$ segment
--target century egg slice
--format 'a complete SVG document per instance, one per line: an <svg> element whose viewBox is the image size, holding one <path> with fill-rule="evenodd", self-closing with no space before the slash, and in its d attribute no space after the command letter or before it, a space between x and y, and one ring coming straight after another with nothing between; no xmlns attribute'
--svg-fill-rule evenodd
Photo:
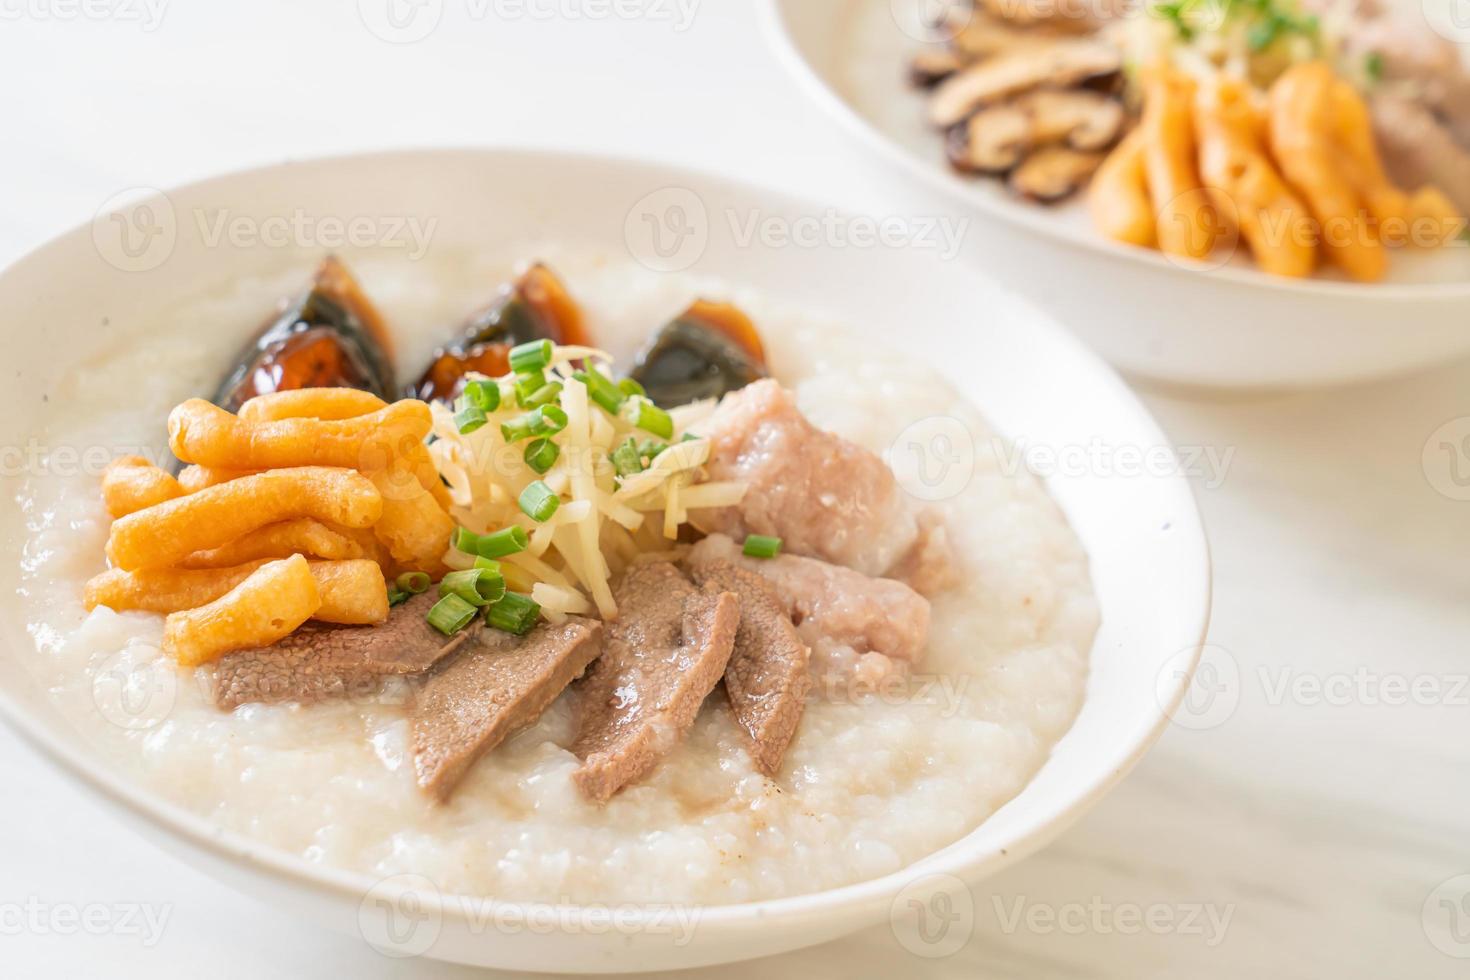
<svg viewBox="0 0 1470 980"><path fill-rule="evenodd" d="M214 401L232 413L254 395L312 387L353 387L389 399L394 380L391 339L384 320L343 262L331 255L320 264L308 289L294 300L288 300L237 357L236 364L218 388Z"/></svg>
<svg viewBox="0 0 1470 980"><path fill-rule="evenodd" d="M641 385L652 400L661 407L673 407L704 398L716 398L768 375L765 351L760 337L750 318L732 304L697 300L686 310L658 330L638 356L631 377Z"/></svg>
<svg viewBox="0 0 1470 980"><path fill-rule="evenodd" d="M424 400L454 398L463 387L464 375L471 371L496 378L509 372L508 354L515 345L548 338L558 345L584 345L587 341L580 309L557 277L545 266L539 263L532 266L512 283L506 286L491 304L470 318L458 339L437 351L429 368L409 393Z"/></svg>

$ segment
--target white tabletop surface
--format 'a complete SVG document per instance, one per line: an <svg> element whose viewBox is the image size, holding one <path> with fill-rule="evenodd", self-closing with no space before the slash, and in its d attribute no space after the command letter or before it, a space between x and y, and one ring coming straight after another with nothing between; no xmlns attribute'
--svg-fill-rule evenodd
<svg viewBox="0 0 1470 980"><path fill-rule="evenodd" d="M1197 475L1198 496L1214 542L1217 579L1211 677L1239 676L1209 728L1173 728L1123 786L1048 849L977 887L975 932L960 953L939 960L912 957L887 928L759 964L769 976L1241 977L1463 977L1470 973L1470 905L1454 905L1470 867L1470 560L1470 502L1456 502L1470 459L1423 447L1440 425L1470 413L1470 364L1390 383L1321 393L1245 397L1144 393L1176 443L1210 448L1229 465ZM538 0L497 6L449 0L445 26L419 44L387 45L364 29L355 0L152 0L156 24L143 0L0 0L0 263L89 218L112 194L290 158L385 147L515 143L658 156L801 191L877 216L916 206L855 157L854 146L793 90L741 0L683 0L693 20L681 31L675 0L645 3L649 18L539 16L542 12L591 10L575 0ZM0 976L450 977L472 972L429 962L393 960L239 895L143 842L1 729L0 760L7 787L0 811ZM116 927L93 935L49 914L90 904L142 907L163 918L159 935ZM735 966L702 976L746 976Z"/></svg>

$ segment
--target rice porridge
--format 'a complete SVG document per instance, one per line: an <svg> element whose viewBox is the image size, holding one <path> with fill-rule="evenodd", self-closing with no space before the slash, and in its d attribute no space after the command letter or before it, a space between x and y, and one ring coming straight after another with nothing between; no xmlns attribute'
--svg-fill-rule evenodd
<svg viewBox="0 0 1470 980"><path fill-rule="evenodd" d="M1040 483L1025 472L1006 472L1002 449L970 406L925 366L846 342L842 328L731 285L652 274L639 267L554 248L520 252L545 258L569 286L598 345L626 358L651 330L699 296L729 298L750 315L767 343L771 370L814 424L885 454L910 424L935 415L958 419L975 440L975 474L953 496L936 502L961 565L958 586L933 596L929 643L912 674L893 683L816 683L780 770L773 779L758 772L719 689L705 702L686 738L649 777L599 805L575 791L574 699L566 692L532 725L480 760L446 804L418 793L409 756L405 685L391 683L376 695L309 705L247 704L227 713L215 707L202 683L162 653L163 616L82 607L83 584L102 570L110 520L99 500L97 472L29 478L19 499L31 533L21 559L33 673L100 753L169 799L215 823L319 863L384 876L412 871L443 890L524 901L732 903L789 896L840 886L896 871L965 835L1023 788L1080 711L1098 616L1083 549ZM161 423L178 401L210 390L243 337L261 321L270 299L296 290L300 269L274 282L237 283L144 325L119 329L51 395L47 444L166 456ZM512 274L506 257L466 256L452 263L392 264L369 256L352 260L360 279L398 334L399 363L412 370L465 314ZM214 323L221 337L199 338Z"/></svg>

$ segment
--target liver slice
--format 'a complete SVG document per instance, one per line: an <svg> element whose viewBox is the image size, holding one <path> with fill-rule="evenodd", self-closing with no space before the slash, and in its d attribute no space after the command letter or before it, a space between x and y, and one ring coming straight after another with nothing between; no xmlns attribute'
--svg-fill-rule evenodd
<svg viewBox="0 0 1470 980"><path fill-rule="evenodd" d="M739 599L731 592L712 594L699 590L670 563L635 565L625 574L616 591L619 619L605 625L602 653L579 686L579 728L572 749L584 762L572 777L582 793L603 803L624 787L646 776L680 741L694 721L702 703L726 671L740 620Z"/></svg>
<svg viewBox="0 0 1470 980"><path fill-rule="evenodd" d="M441 802L447 799L475 762L515 732L534 723L564 689L598 656L603 625L595 621L571 616L561 624L542 623L522 638L493 628L484 629L459 656L433 673L416 696L410 713L412 750L418 785Z"/></svg>
<svg viewBox="0 0 1470 980"><path fill-rule="evenodd" d="M813 646L826 642L843 645L861 653L877 653L896 660L918 663L928 641L930 602L901 581L868 577L854 570L814 559L784 554L770 560L743 557L741 546L726 536L715 534L703 539L690 550L687 560L692 568L721 559L768 580L802 637Z"/></svg>
<svg viewBox="0 0 1470 980"><path fill-rule="evenodd" d="M429 669L472 637L482 627L479 620L451 638L429 626L425 616L438 597L431 591L392 608L387 622L371 626L335 626L309 622L274 645L225 655L216 662L213 675L213 696L217 706L227 711L245 703L316 702L336 697L372 695L385 676L417 674Z"/></svg>
<svg viewBox="0 0 1470 980"><path fill-rule="evenodd" d="M768 582L759 575L722 559L692 566L691 575L707 592L733 591L740 599L740 621L724 680L734 715L747 736L749 751L758 769L769 776L777 773L802 716L811 683L808 671L809 648L802 642L783 605Z"/></svg>

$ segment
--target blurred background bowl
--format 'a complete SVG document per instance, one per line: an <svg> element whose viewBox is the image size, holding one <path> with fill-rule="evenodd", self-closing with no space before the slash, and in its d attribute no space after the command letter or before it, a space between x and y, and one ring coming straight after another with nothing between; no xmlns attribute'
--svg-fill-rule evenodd
<svg viewBox="0 0 1470 980"><path fill-rule="evenodd" d="M1257 272L1242 253L1217 266L1168 259L1156 251L1110 242L1093 230L1079 202L1049 208L1014 200L997 181L960 176L945 162L942 135L928 128L923 118L924 98L906 82L907 58L922 46L916 13L926 0L759 0L770 41L809 97L848 132L857 150L851 165L870 165L876 179L905 186L917 213L942 213L968 218L964 259L1030 299L1128 374L1162 383L1201 387L1270 389L1334 385L1405 373L1463 356L1470 345L1470 247L1395 253L1388 282L1364 285L1327 278L1294 281Z"/></svg>

